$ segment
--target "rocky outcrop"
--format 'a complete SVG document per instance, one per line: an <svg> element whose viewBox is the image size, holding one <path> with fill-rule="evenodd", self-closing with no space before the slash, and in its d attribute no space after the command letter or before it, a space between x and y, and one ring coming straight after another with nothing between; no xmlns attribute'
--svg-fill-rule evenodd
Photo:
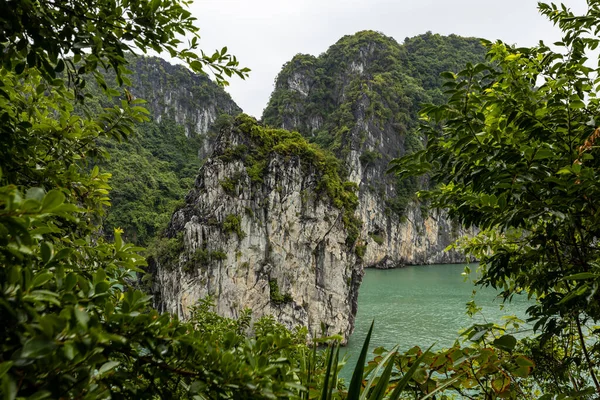
<svg viewBox="0 0 600 400"><path fill-rule="evenodd" d="M447 218L444 212L429 210L415 198L415 190L429 186L428 179L401 181L386 173L390 160L422 148L423 140L416 129L419 104L442 96L437 79L429 79L430 70L449 64L430 65L435 58L424 46L434 42L436 54L447 52L447 45L469 48L462 58L476 57L478 49L471 39L452 37L448 41L430 33L419 39L418 55L407 54L408 42L404 47L379 33L368 31L343 38L321 56L299 55L285 65L276 82L276 88L263 116L265 124L285 129L266 129L245 115L238 116L233 125L220 128L212 156L206 160L184 206L173 214L165 243L150 263L154 276L153 288L158 309L187 319L198 300L212 295L219 315L237 318L244 308L252 308L254 319L269 314L288 327L307 326L310 333L319 332L324 325L328 334L341 334L346 341L353 329L358 293L364 267L392 268L410 264L451 263L464 261L462 254L444 249L466 232ZM205 132L206 121L214 119L215 111L208 106L189 108L186 102L199 97L183 86L169 84L157 89L150 101L156 114L167 115L172 105L176 121L191 121L190 130Z"/></svg>
<svg viewBox="0 0 600 400"><path fill-rule="evenodd" d="M263 129L250 117L241 115L231 127L222 130L217 140L214 153L204 164L184 207L174 213L167 234L177 250L173 258L157 256L154 262L154 286L158 309L186 318L198 300L210 294L216 302L216 311L223 316L237 317L242 309L251 307L254 318L270 314L289 327L301 325L308 327L310 333L321 332L321 325L326 326L329 334L341 334L346 340L353 329L358 289L362 279L363 265L355 253L354 242L349 238L348 217L352 214L353 194L339 179L321 150L312 147L298 134Z"/></svg>
<svg viewBox="0 0 600 400"><path fill-rule="evenodd" d="M133 96L147 100L146 107L150 110L154 120L159 123L163 120L168 120L183 127L185 133L188 137L201 136L204 140L199 156L202 159L210 155L214 138L209 136L211 126L221 114L237 115L242 111L228 94L205 75L195 74L182 65L173 65L157 57L141 57L129 58L129 67L133 73L129 76L132 83L130 90Z"/></svg>
<svg viewBox="0 0 600 400"><path fill-rule="evenodd" d="M404 154L405 137L390 134L391 127L385 125L381 127L364 112L365 106L359 101L356 113L357 123L347 136L349 140L346 162L350 171L349 180L359 185L359 204L356 215L362 222L361 238L366 246L364 260L366 267L385 268L394 268L410 265L458 263L466 261L463 254L455 250L446 248L459 238L470 233L457 224L448 219L444 211L428 209L426 205L421 206L414 196L407 193L427 184L426 181L416 182L413 187L410 182L398 183L394 177L387 174L389 161ZM374 160L364 155L377 155Z"/></svg>
<svg viewBox="0 0 600 400"><path fill-rule="evenodd" d="M414 194L420 188L428 187L427 179L401 181L386 172L392 159L423 148L423 140L417 132L418 109L421 103L437 99L441 93L437 69L451 67L451 63L444 59L435 64L430 61L427 45L436 50L440 58L458 56L476 61L483 58L485 51L476 39L467 39L454 36L446 38L428 33L418 38L421 45L418 56L407 53L407 48L415 53L414 39L408 39L405 47L393 39L371 30L344 37L321 56L298 55L284 66L276 81L276 88L264 113L263 120L266 124L299 131L310 140L332 150L344 164L349 172L349 180L359 186L359 204L356 215L363 222L359 245L366 246L363 257L366 267L390 268L410 264L453 263L466 261L459 252L444 250L459 237L468 232L450 221L443 211L427 210L426 204L420 204ZM436 78L425 81L428 72ZM430 62L424 66L423 60Z"/></svg>

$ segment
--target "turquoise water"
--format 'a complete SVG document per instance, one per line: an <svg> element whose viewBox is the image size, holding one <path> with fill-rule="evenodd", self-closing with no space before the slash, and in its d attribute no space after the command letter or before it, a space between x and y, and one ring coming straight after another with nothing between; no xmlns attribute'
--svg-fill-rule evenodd
<svg viewBox="0 0 600 400"><path fill-rule="evenodd" d="M412 266L400 269L386 270L370 269L366 271L359 293L355 330L345 350L349 356L349 361L343 371L343 376L349 379L372 320L376 320L371 340L371 350L382 345L388 350L399 344L399 351L405 351L416 345L424 349L434 344L434 348L449 348L459 336L459 331L476 323L494 322L501 323L504 315L516 315L524 320L526 308L532 304L525 298L518 298L503 307L501 299L497 298L497 292L492 289L475 288L470 279L466 282L462 275L465 265L429 265L427 266ZM472 291L476 289L475 301L482 309L481 315L471 318L466 315L466 303L472 299ZM475 270L476 264L470 267Z"/></svg>

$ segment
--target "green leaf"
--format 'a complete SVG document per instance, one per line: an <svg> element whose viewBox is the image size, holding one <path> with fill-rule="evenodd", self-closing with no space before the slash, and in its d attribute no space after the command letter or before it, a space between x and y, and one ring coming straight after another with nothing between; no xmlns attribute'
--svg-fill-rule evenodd
<svg viewBox="0 0 600 400"><path fill-rule="evenodd" d="M71 272L66 277L64 283L64 288L69 291L73 289L75 286L77 282L77 276L75 273Z"/></svg>
<svg viewBox="0 0 600 400"><path fill-rule="evenodd" d="M428 374L426 369L424 368L417 368L414 373L412 379L416 382L420 384L425 384L428 378Z"/></svg>
<svg viewBox="0 0 600 400"><path fill-rule="evenodd" d="M14 70L17 75L18 75L22 74L24 70L26 65L25 62L21 62L16 65Z"/></svg>
<svg viewBox="0 0 600 400"><path fill-rule="evenodd" d="M55 209L65 202L65 198L64 194L58 190L52 190L48 192L44 198L42 205L42 211L47 212L51 211Z"/></svg>
<svg viewBox="0 0 600 400"><path fill-rule="evenodd" d="M73 344L71 343L65 343L62 350L64 352L63 353L68 360L73 360L73 359L75 356L75 348Z"/></svg>
<svg viewBox="0 0 600 400"><path fill-rule="evenodd" d="M43 285L51 279L55 275L49 272L44 272L46 273L40 273L36 274L32 283L32 288L35 288Z"/></svg>
<svg viewBox="0 0 600 400"><path fill-rule="evenodd" d="M499 338L495 339L492 344L495 347L502 350L508 351L512 351L515 347L517 343L517 341L515 337L511 335L504 335Z"/></svg>
<svg viewBox="0 0 600 400"><path fill-rule="evenodd" d="M479 330L474 330L470 336L469 335L469 340L476 342L480 340L487 334L489 330L487 329L483 329Z"/></svg>
<svg viewBox="0 0 600 400"><path fill-rule="evenodd" d="M20 356L23 358L40 358L45 356L52 352L56 345L53 341L43 338L33 338L26 342L21 350Z"/></svg>
<svg viewBox="0 0 600 400"><path fill-rule="evenodd" d="M42 242L41 245L41 251L42 261L46 264L52 260L54 253L54 249L52 243L48 242Z"/></svg>
<svg viewBox="0 0 600 400"><path fill-rule="evenodd" d="M450 80L454 80L456 79L456 75L454 73L447 71L440 73L440 77Z"/></svg>
<svg viewBox="0 0 600 400"><path fill-rule="evenodd" d="M101 366L98 373L100 377L104 375L119 365L120 363L116 361L108 361Z"/></svg>
<svg viewBox="0 0 600 400"><path fill-rule="evenodd" d="M561 279L564 280L580 280L593 279L597 279L600 275L589 272L582 272L584 273L579 273L567 276Z"/></svg>
<svg viewBox="0 0 600 400"><path fill-rule="evenodd" d="M106 278L106 274L103 268L99 268L94 275L94 278L93 283L96 284L100 282L103 282Z"/></svg>
<svg viewBox="0 0 600 400"><path fill-rule="evenodd" d="M193 61L189 64L192 70L197 73L201 72L203 69L203 65L200 61L194 60L196 61Z"/></svg>
<svg viewBox="0 0 600 400"><path fill-rule="evenodd" d="M69 248L64 248L60 250L59 250L54 257L55 262L56 261L59 261L64 259L68 257L73 251L73 249Z"/></svg>
<svg viewBox="0 0 600 400"><path fill-rule="evenodd" d="M51 397L52 393L48 391L38 391L38 392L27 398L27 400L40 400L45 399Z"/></svg>
<svg viewBox="0 0 600 400"><path fill-rule="evenodd" d="M532 370L532 368L530 367L522 366L524 367L519 367L512 370L511 369L511 373L515 376L522 378L524 378L528 377Z"/></svg>
<svg viewBox="0 0 600 400"><path fill-rule="evenodd" d="M3 400L13 400L16 398L17 390L17 385L15 381L11 376L7 375L6 375L2 377L2 390Z"/></svg>
<svg viewBox="0 0 600 400"><path fill-rule="evenodd" d="M370 327L364 342L363 341L363 346L355 367L353 373L350 384L348 388L348 395L347 400L359 400L362 383L364 367L366 360L370 340L374 324L373 320Z"/></svg>
<svg viewBox="0 0 600 400"><path fill-rule="evenodd" d="M535 363L531 360L523 356L520 356L515 359L516 364L520 366L527 367L534 367L535 365Z"/></svg>
<svg viewBox="0 0 600 400"><path fill-rule="evenodd" d="M533 160L540 160L550 158L554 155L554 152L551 150L547 148L539 148L535 154Z"/></svg>
<svg viewBox="0 0 600 400"><path fill-rule="evenodd" d="M0 363L0 378L2 378L10 369L13 366L14 362L12 361L7 361Z"/></svg>
<svg viewBox="0 0 600 400"><path fill-rule="evenodd" d="M510 384L510 379L509 377L502 374L499 374L497 378L492 380L491 385L495 392L499 394L505 392L508 388Z"/></svg>
<svg viewBox="0 0 600 400"><path fill-rule="evenodd" d="M110 287L110 285L108 282L102 281L103 282L99 282L95 285L94 290L97 296L98 295L103 294L107 292Z"/></svg>
<svg viewBox="0 0 600 400"><path fill-rule="evenodd" d="M34 188L29 188L26 193L26 199L30 199L35 200L40 203L42 202L45 194L45 192L42 188L36 187L32 187Z"/></svg>
<svg viewBox="0 0 600 400"><path fill-rule="evenodd" d="M60 59L57 64L55 68L55 72L58 73L62 73L65 67L65 64L63 60L61 59Z"/></svg>
<svg viewBox="0 0 600 400"><path fill-rule="evenodd" d="M74 309L75 316L79 324L85 328L86 328L90 318L89 314L82 308L78 306L77 305Z"/></svg>

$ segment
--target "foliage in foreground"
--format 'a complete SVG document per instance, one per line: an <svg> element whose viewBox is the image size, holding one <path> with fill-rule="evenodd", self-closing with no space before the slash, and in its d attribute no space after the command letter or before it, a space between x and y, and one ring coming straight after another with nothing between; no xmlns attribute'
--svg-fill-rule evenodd
<svg viewBox="0 0 600 400"><path fill-rule="evenodd" d="M541 42L535 48L514 48L500 42L488 44L490 63L471 66L458 74L446 74L448 93L452 95L447 104L423 108L424 130L428 136L427 149L395 162L394 170L405 176L429 173L439 185L435 190L422 194L466 226L477 226L482 229L479 235L463 243L464 250L481 260L481 284L498 288L506 299L523 292L538 301L527 311L538 335L521 343L540 367L534 371L533 382L548 396L555 395L559 398L596 398L600 393L600 343L596 325L600 317L599 287L600 283L600 214L597 209L600 190L599 124L600 102L597 96L599 69L596 56L593 63L587 61L600 42L600 1L589 0L587 15L575 16L563 6L540 4L540 11L563 30L563 40L557 44L561 52L555 52Z"/></svg>
<svg viewBox="0 0 600 400"><path fill-rule="evenodd" d="M0 38L3 45L0 92L0 312L0 392L5 399L188 398L332 398L365 399L432 397L447 389L472 398L532 398L535 387L564 398L585 397L590 382L596 383L598 351L595 336L582 333L598 316L597 298L598 276L596 191L598 187L595 126L586 125L598 113L591 68L583 66L585 48L595 48L599 41L585 37L600 19L600 7L590 0L590 17L576 19L566 11L542 5L542 11L564 28L568 56L556 55L544 46L534 49L513 49L499 43L491 47L493 66L475 66L460 74L450 86L454 93L448 105L426 109L433 121L444 124L443 136L435 124L426 150L397 164L404 173L431 172L444 185L430 196L464 222L479 225L485 230L466 247L484 259L483 283L501 287L508 297L524 289L540 299L530 312L539 322L540 336L519 344L511 335L487 325L476 326L465 333L474 346L431 352L416 348L404 353L378 351L374 360L365 366L367 341L347 390L337 376L342 363L334 346L321 353L305 344L303 332L292 333L267 318L254 326L255 334L246 337L247 313L234 322L214 315L206 302L199 306L191 322L184 323L150 309L148 296L130 286L131 278L145 263L137 248L123 242L119 229L112 244L100 238L96 227L108 202L108 175L85 165L99 154L96 139L128 136L134 124L145 120L146 111L137 102L126 99L98 116L77 116L72 113L86 74L97 72L97 65L110 65L119 72L126 66L122 54L135 31L135 46L175 51L176 33L195 32L189 15L178 2L159 0L151 2L93 3L73 1L74 10L52 3L11 3L10 13L0 12L6 27ZM222 52L203 61L230 73L242 73ZM61 56L72 52L84 68L80 71ZM521 352L529 354L546 369L533 370L535 380L528 379L535 364ZM71 29L76 35L58 34L58 29ZM67 67L68 80L55 79ZM534 86L539 75L546 79L538 89Z"/></svg>

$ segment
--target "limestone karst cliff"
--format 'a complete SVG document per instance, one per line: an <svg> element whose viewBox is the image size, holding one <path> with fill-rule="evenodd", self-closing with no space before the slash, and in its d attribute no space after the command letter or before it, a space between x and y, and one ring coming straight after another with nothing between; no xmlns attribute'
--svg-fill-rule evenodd
<svg viewBox="0 0 600 400"><path fill-rule="evenodd" d="M226 92L212 81L208 76L196 74L185 67L180 65L175 65L156 57L136 57L131 59L130 68L133 72L130 77L132 82L131 91L134 95L145 100L154 120L159 122L164 118L170 118L177 124L182 126L188 136L207 134L211 125L221 113L235 115L242 111Z"/></svg>
<svg viewBox="0 0 600 400"><path fill-rule="evenodd" d="M173 214L164 238L153 250L151 265L156 305L160 310L187 318L198 300L212 295L218 314L237 318L245 307L252 308L254 317L271 314L289 327L303 325L312 333L326 326L329 334L341 333L346 340L352 332L358 292L364 267L392 268L408 264L446 263L464 261L460 253L444 250L465 231L446 217L443 211L430 210L414 196L416 190L430 185L427 180L400 181L386 172L390 160L421 148L423 141L416 130L419 103L440 100L443 96L437 74L452 65L443 60L434 62L436 55L449 59L452 53L458 54L457 68L464 58L475 60L484 53L475 40L426 34L400 45L392 39L375 32L361 32L344 38L319 57L299 55L284 67L277 80L275 90L263 116L266 128L243 114L231 125L225 124L211 146L214 151L205 161L184 205Z"/></svg>
<svg viewBox="0 0 600 400"><path fill-rule="evenodd" d="M420 204L414 195L417 189L428 186L427 180L400 181L386 173L390 159L421 149L423 140L417 132L418 110L421 103L440 100L442 96L440 72L450 69L459 69L466 61L476 62L483 59L485 52L478 40L455 36L445 37L429 33L406 41L402 46L393 39L372 31L363 31L343 38L318 57L307 55L298 55L284 66L276 81L276 88L263 115L263 121L268 125L299 131L310 140L333 151L350 172L349 180L359 185L359 203L357 215L363 223L360 238L365 249L363 259L367 266L387 268L410 264L444 263L461 262L464 258L456 251L445 251L446 247L465 232L447 219L444 213L427 209L426 204Z"/></svg>
<svg viewBox="0 0 600 400"><path fill-rule="evenodd" d="M111 173L111 205L103 222L104 231L110 236L116 227L123 229L126 240L145 246L165 228L177 203L181 202L192 186L203 159L210 154L220 121L225 121L241 111L225 91L207 77L195 74L181 65L172 65L161 59L153 57L135 57L128 55L131 85L127 87L130 96L145 99L150 121L138 125L126 141L119 143L111 141L100 141L111 157L101 163L104 170ZM98 90L93 84L89 90Z"/></svg>
<svg viewBox="0 0 600 400"><path fill-rule="evenodd" d="M168 229L163 251L159 251L152 262L155 275L153 287L158 299L157 308L186 318L198 300L210 294L215 299L217 313L235 318L246 307L252 308L254 318L271 313L286 326L304 325L312 332L320 332L323 323L329 334L342 334L346 340L352 332L358 291L363 271L361 260L356 254L357 228L353 215L356 204L354 186L340 179L337 160L295 133L260 127L254 119L241 114L231 126L223 129L215 144L215 152L204 164L184 206L174 213Z"/></svg>

